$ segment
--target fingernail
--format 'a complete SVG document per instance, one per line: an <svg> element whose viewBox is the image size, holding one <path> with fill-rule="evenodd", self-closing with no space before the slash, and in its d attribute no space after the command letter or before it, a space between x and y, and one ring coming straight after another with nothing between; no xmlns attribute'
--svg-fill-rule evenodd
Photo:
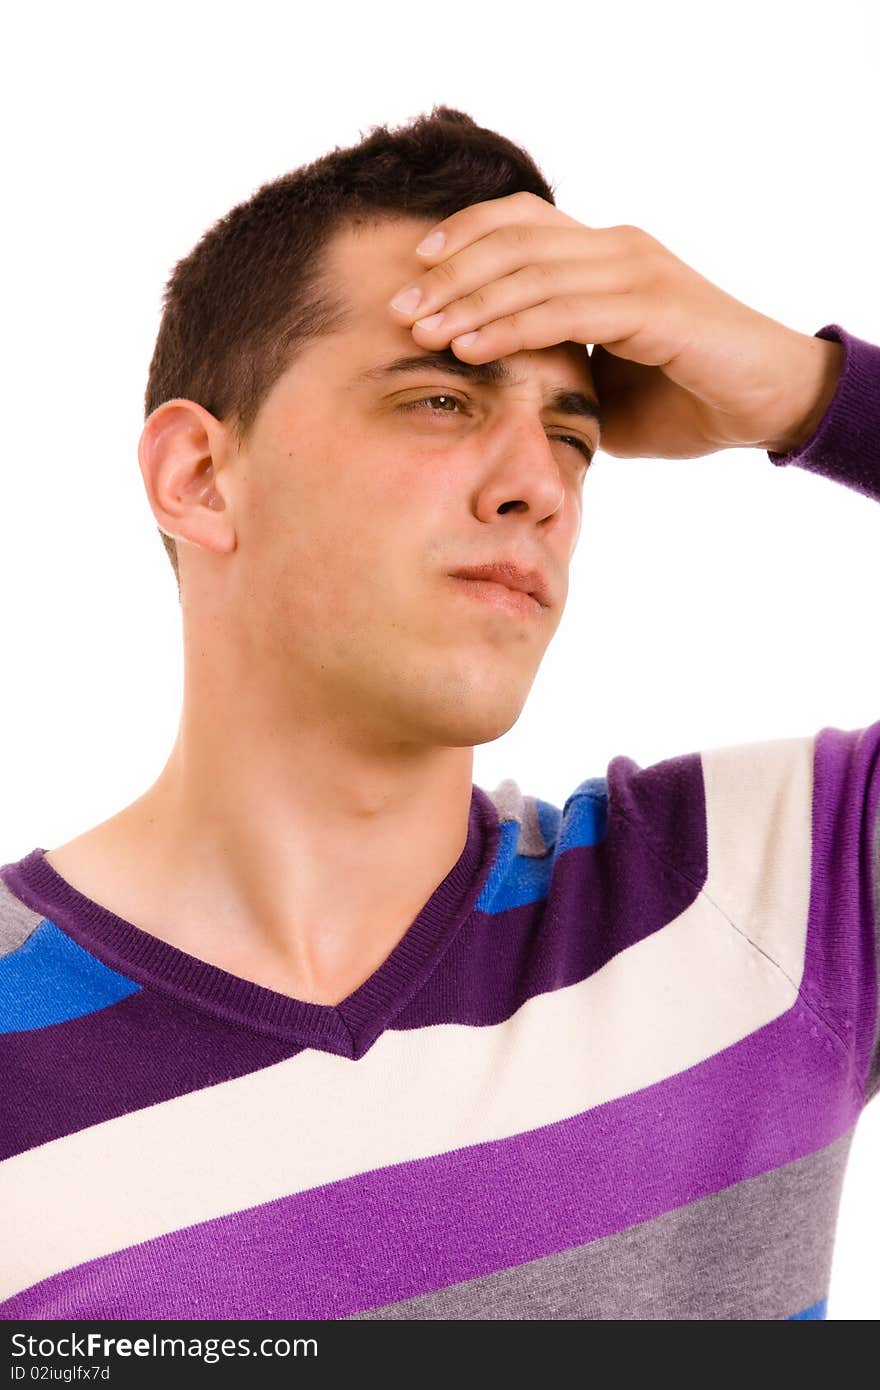
<svg viewBox="0 0 880 1390"><path fill-rule="evenodd" d="M444 232L438 231L431 234L422 241L416 248L417 253L430 255L441 249L444 246L446 238Z"/></svg>
<svg viewBox="0 0 880 1390"><path fill-rule="evenodd" d="M478 335L477 331L472 331L454 338L450 341L454 344L462 346L467 346L474 342Z"/></svg>
<svg viewBox="0 0 880 1390"><path fill-rule="evenodd" d="M419 326L426 329L432 330L438 326L442 321L445 315L441 312L439 312L421 319L417 320L414 326Z"/></svg>
<svg viewBox="0 0 880 1390"><path fill-rule="evenodd" d="M390 306L404 313L410 313L415 310L421 299L423 293L417 288L411 288L401 292L390 301Z"/></svg>

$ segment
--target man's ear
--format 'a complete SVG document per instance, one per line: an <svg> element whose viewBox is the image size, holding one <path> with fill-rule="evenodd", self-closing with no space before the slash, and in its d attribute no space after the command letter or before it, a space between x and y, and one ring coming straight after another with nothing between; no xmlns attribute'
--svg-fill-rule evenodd
<svg viewBox="0 0 880 1390"><path fill-rule="evenodd" d="M177 542L187 542L218 553L225 553L236 549L236 534L219 476L229 451L228 432L220 421L196 402L185 399L173 399L163 403L152 412L144 424L138 447L138 460L151 509L160 529Z"/></svg>

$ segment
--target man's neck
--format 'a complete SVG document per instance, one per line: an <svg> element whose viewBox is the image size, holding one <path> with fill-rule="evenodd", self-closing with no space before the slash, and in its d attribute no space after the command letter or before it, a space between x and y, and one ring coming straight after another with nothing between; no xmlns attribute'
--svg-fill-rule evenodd
<svg viewBox="0 0 880 1390"><path fill-rule="evenodd" d="M46 854L47 860L72 886L134 925L203 960L282 993L315 1003L339 1004L381 965L463 852L467 840L472 783L472 749L450 749L426 766L423 780L407 776L367 807L363 783L347 804L344 783L310 786L307 778L291 776L261 786L251 763L233 777L231 766L207 788L181 778L181 767L194 764L171 757L157 783L122 811Z"/></svg>

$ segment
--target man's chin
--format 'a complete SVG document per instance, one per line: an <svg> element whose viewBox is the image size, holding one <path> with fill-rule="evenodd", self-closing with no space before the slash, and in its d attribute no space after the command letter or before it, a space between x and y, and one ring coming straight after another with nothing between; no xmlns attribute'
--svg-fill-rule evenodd
<svg viewBox="0 0 880 1390"><path fill-rule="evenodd" d="M439 717L433 724L432 732L438 743L448 747L473 747L493 742L508 732L516 724L522 709L522 705L515 709L498 706L480 709L463 706L446 718Z"/></svg>

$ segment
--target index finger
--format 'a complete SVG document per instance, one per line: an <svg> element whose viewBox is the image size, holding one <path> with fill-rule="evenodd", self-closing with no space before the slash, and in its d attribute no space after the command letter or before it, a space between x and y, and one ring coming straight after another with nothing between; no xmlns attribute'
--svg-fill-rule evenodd
<svg viewBox="0 0 880 1390"><path fill-rule="evenodd" d="M432 228L415 249L424 260L442 260L501 226L519 222L543 224L563 222L569 225L585 225L563 213L553 204L535 194L522 190L516 193L470 205L450 215Z"/></svg>

